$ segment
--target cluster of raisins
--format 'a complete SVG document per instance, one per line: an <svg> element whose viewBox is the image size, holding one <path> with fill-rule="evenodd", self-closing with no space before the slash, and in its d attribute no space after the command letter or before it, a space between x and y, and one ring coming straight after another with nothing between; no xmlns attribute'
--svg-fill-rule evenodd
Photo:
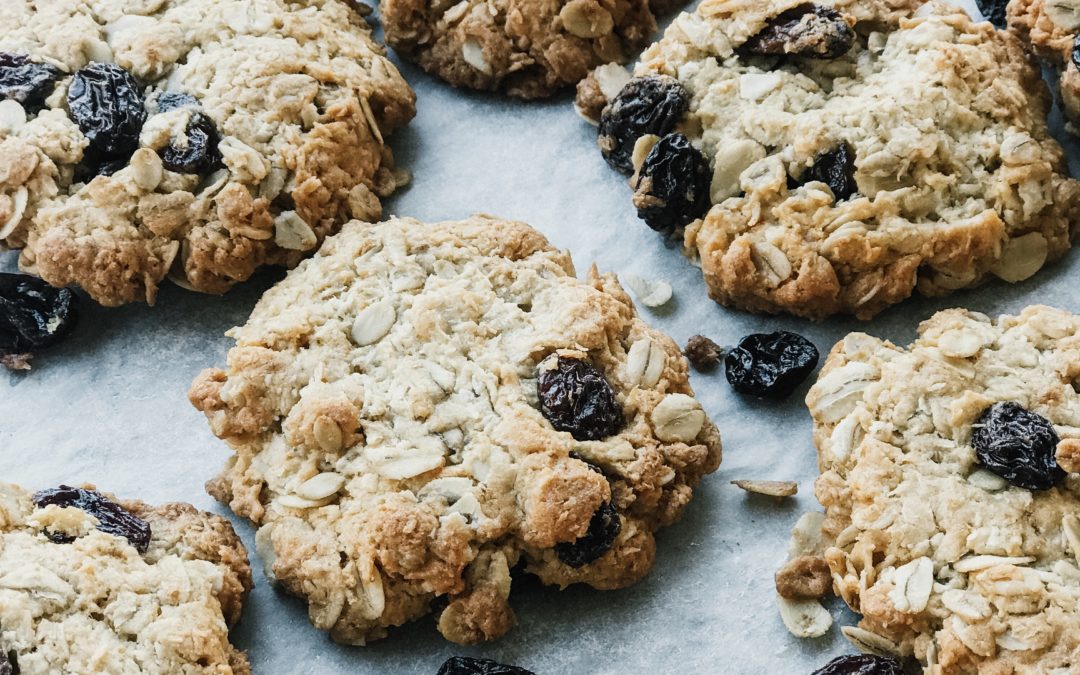
<svg viewBox="0 0 1080 675"><path fill-rule="evenodd" d="M12 367L23 368L31 354L57 343L73 329L77 320L77 297L70 289L56 289L36 277L20 274L0 273L0 360Z"/></svg>
<svg viewBox="0 0 1080 675"><path fill-rule="evenodd" d="M151 535L151 530L149 524L133 515L118 504L109 500L98 492L81 488L76 488L62 485L57 488L44 490L34 494L32 500L39 509L49 505L78 508L94 516L99 522L97 529L108 534L126 538L140 553L145 553L149 546ZM73 539L61 533L45 532L51 540L58 543L69 543Z"/></svg>
<svg viewBox="0 0 1080 675"><path fill-rule="evenodd" d="M752 334L745 337L725 356L725 375L735 391L763 398L776 399L785 398L809 376L818 363L820 353L810 341L798 334L786 331L780 331L768 334Z"/></svg>
<svg viewBox="0 0 1080 675"><path fill-rule="evenodd" d="M1030 490L1047 490L1063 480L1066 474L1056 462L1056 449L1060 440L1051 423L1045 418L1013 402L997 402L983 411L974 426L972 437L972 443L979 461L986 468L1016 486Z"/></svg>
<svg viewBox="0 0 1080 675"><path fill-rule="evenodd" d="M502 664L492 660L458 656L448 658L438 670L437 675L535 675L532 671L520 667Z"/></svg>
<svg viewBox="0 0 1080 675"><path fill-rule="evenodd" d="M608 382L600 372L587 361L559 356L553 368L541 368L537 380L537 390L542 414L557 430L569 432L576 440L599 440L618 432L624 422L623 413Z"/></svg>
<svg viewBox="0 0 1080 675"><path fill-rule="evenodd" d="M811 675L903 675L904 671L901 663L894 658L869 654L839 656L820 668Z"/></svg>

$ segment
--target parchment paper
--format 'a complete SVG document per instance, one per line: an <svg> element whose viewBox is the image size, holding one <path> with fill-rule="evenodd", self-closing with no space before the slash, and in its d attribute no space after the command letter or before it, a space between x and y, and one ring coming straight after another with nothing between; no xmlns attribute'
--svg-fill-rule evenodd
<svg viewBox="0 0 1080 675"><path fill-rule="evenodd" d="M659 533L656 564L649 578L627 590L603 593L579 586L560 592L526 577L515 580L511 601L521 624L496 644L466 649L443 641L429 617L394 631L388 639L360 648L338 646L308 623L304 604L269 587L254 552L252 527L232 518L252 556L256 585L233 639L247 651L257 673L434 673L445 658L457 654L483 656L527 667L542 675L602 673L808 673L837 654L855 652L835 627L825 638L799 641L787 633L776 610L772 573L785 558L790 528L803 511L819 508L812 491L817 468L804 399L807 383L784 403L765 403L739 397L719 372L693 375L693 388L723 434L724 460L719 472L706 478L681 522ZM595 130L574 113L569 94L548 102L524 103L454 90L406 63L400 67L418 93L418 117L392 140L400 164L415 173L412 185L389 200L386 212L437 221L485 212L527 221L573 253L580 275L595 261L601 270L670 280L676 296L660 313L641 308L643 316L682 343L697 332L729 346L747 333L786 329L806 334L824 353L848 331L861 330L907 345L919 323L938 310L959 305L997 316L1039 302L1079 312L1080 249L1022 284L994 283L940 300L911 300L866 323L847 318L816 324L792 318L759 316L725 309L708 300L699 271L636 219L625 180L607 167L595 146ZM268 271L223 297L200 296L167 284L153 308L138 305L109 310L84 301L81 325L66 343L39 356L30 375L0 374L0 478L32 489L86 481L123 496L152 502L183 501L232 517L203 491L203 483L217 473L229 454L185 396L191 380L204 367L223 364L230 344L223 331L244 322L258 296L282 274ZM749 496L728 482L740 478L798 480L799 495L780 504L772 498ZM838 624L853 623L855 617L834 600L829 606ZM1080 146L1068 141L1074 176L1080 168ZM0 254L0 270L15 269L15 253ZM1054 110L1054 128L1063 139L1060 114Z"/></svg>

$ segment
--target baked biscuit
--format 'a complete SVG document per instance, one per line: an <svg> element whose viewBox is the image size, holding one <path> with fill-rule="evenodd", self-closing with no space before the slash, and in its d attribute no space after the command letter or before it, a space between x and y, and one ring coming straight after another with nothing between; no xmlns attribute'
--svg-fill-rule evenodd
<svg viewBox="0 0 1080 675"><path fill-rule="evenodd" d="M1010 282L1025 280L1069 249L1080 219L1080 184L1068 177L1061 147L1046 132L1049 100L1045 85L1017 39L985 22L974 23L963 11L936 3L846 1L812 4L789 0L705 0L694 13L681 14L658 43L646 50L633 78L602 112L599 145L611 166L631 174L637 214L655 229L682 237L685 254L701 266L711 297L723 304L757 312L784 312L816 319L842 312L867 319L914 293L938 296L997 277Z"/></svg>
<svg viewBox="0 0 1080 675"><path fill-rule="evenodd" d="M350 218L380 219L380 200L408 178L396 168L384 138L414 116L414 96L352 5L344 0L154 0L127 4L108 0L13 0L0 3L0 246L21 250L20 266L58 287L76 283L104 305L153 300L165 275L194 290L220 294L264 264L293 266Z"/></svg>
<svg viewBox="0 0 1080 675"><path fill-rule="evenodd" d="M835 591L863 617L852 637L876 650L917 658L929 673L940 675L986 673L1072 673L1080 661L1080 464L1080 316L1036 305L996 321L965 310L942 311L920 326L918 339L906 349L857 332L837 343L807 397L821 472L814 491L826 510L821 530Z"/></svg>
<svg viewBox="0 0 1080 675"><path fill-rule="evenodd" d="M0 483L0 672L42 675L57 673L125 673L246 675L251 672L245 655L229 643L229 627L237 621L252 583L245 549L226 519L177 503L155 507L136 501L115 501L88 488L61 487L32 495L15 485Z"/></svg>
<svg viewBox="0 0 1080 675"><path fill-rule="evenodd" d="M437 0L383 0L379 8L388 43L399 53L455 86L484 90L499 90L520 98L542 98L582 80L592 68L610 62L626 63L636 56L656 30L656 16L680 4L677 0Z"/></svg>
<svg viewBox="0 0 1080 675"><path fill-rule="evenodd" d="M520 564L547 585L586 583L601 590L625 587L645 576L654 561L654 530L678 520L697 482L720 463L720 436L689 388L687 364L673 341L642 322L615 278L592 270L586 283L576 279L569 255L552 248L540 233L522 223L477 216L464 221L427 224L399 217L376 225L351 223L260 300L247 324L229 333L236 341L225 370L205 370L194 383L189 396L235 453L220 476L208 484L209 493L258 526L256 543L268 576L308 602L311 621L341 643L360 644L385 636L387 629L441 608L437 628L452 642L471 643L498 638L516 623L509 603L512 570Z"/></svg>

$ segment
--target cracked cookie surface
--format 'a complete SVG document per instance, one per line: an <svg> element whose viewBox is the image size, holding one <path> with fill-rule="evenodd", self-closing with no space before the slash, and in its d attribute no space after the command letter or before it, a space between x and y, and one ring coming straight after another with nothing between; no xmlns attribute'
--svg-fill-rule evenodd
<svg viewBox="0 0 1080 675"><path fill-rule="evenodd" d="M20 266L58 287L76 283L103 305L153 300L166 275L184 287L216 294L247 278L261 265L294 265L349 219L379 220L380 200L407 179L382 140L414 116L414 96L352 5L342 0L134 0L120 4L112 0L13 0L0 6L0 246L21 250ZM48 82L37 87L5 85L27 72L23 59ZM120 92L125 77L135 85Z"/></svg>
<svg viewBox="0 0 1080 675"><path fill-rule="evenodd" d="M311 621L341 643L362 644L443 604L437 627L446 638L462 644L495 639L516 623L508 598L515 565L557 587L583 582L604 590L628 586L647 574L655 553L654 530L678 520L700 478L720 465L720 437L688 385L688 367L675 342L644 324L614 277L591 272L588 281L577 280L568 254L553 249L539 232L522 223L477 216L464 221L427 224L404 218L373 225L351 223L262 298L245 326L233 330L227 370L205 370L192 385L190 399L234 452L221 475L207 485L211 494L259 527L256 542L267 573L288 591L307 599ZM545 415L565 403L558 388L574 393L559 410L570 431L558 431Z"/></svg>
<svg viewBox="0 0 1080 675"><path fill-rule="evenodd" d="M28 492L12 484L0 483L0 657L7 656L17 673L32 675L66 672L245 675L251 672L245 655L229 643L228 628L238 620L252 580L245 549L227 520L180 503L152 506L136 501L117 501L122 508L149 525L151 535L147 549L142 555L127 539L95 529L98 520L81 509L51 505L38 509ZM60 533L71 543L54 543L45 532Z"/></svg>
<svg viewBox="0 0 1080 675"><path fill-rule="evenodd" d="M919 327L919 338L906 349L857 332L837 343L807 397L821 472L814 491L826 510L821 530L835 591L864 618L858 625L878 637L861 641L919 660L930 674L1073 672L1080 659L1080 483L1074 452L1080 445L1080 316L1038 305L995 321L963 309L940 312ZM982 463L975 432L1002 433L1002 428L982 427L984 412L996 404L1014 404L1048 420L1056 433L1056 459L1064 470L1049 489L1032 490L1012 484Z"/></svg>
<svg viewBox="0 0 1080 675"><path fill-rule="evenodd" d="M1070 249L1080 216L1080 183L1068 177L1061 147L1047 133L1049 98L1039 72L1014 36L938 2L831 2L705 0L694 13L680 14L661 40L645 52L632 80L602 113L600 145L610 164L630 173L639 215L656 229L682 237L685 254L701 266L711 296L720 303L755 312L783 312L817 319L842 312L866 319L915 293L936 297L996 277L1013 283L1026 279Z"/></svg>
<svg viewBox="0 0 1080 675"><path fill-rule="evenodd" d="M679 0L442 0L435 2L420 0L382 0L379 13L386 31L386 40L396 51L455 86L484 90L499 90L520 98L541 98L582 81L591 69L609 62L627 63L644 47L657 28L656 17L679 4Z"/></svg>

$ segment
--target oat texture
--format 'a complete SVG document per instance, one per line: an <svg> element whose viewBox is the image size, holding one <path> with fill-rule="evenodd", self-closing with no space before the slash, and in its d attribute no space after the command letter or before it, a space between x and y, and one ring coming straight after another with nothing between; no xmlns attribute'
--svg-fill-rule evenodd
<svg viewBox="0 0 1080 675"><path fill-rule="evenodd" d="M1048 491L1032 491L1015 486L980 465L971 443L973 422L994 402L1012 401L1050 420L1061 439L1058 450L1076 445L1080 433L1080 316L1037 305L997 321L965 310L942 311L920 326L918 338L907 350L858 332L837 343L808 396L821 473L814 490L827 511L820 529L835 591L864 618L852 634L861 643L919 659L928 674L1019 673L1074 673L1080 660L1080 477L1074 472Z"/></svg>
<svg viewBox="0 0 1080 675"><path fill-rule="evenodd" d="M380 200L406 179L382 140L414 115L414 95L378 45L354 5L343 0L46 0L7 0L0 4L0 50L59 67L63 75L41 109L21 106L17 100L0 100L0 246L22 250L20 266L54 285L78 284L103 305L153 300L166 275L184 287L216 294L249 277L260 264L293 266L350 217L375 221L381 216ZM66 98L73 74L91 62L117 63L137 79L148 115L139 140L140 149L113 174L96 176L87 138L70 115ZM210 117L218 131L221 162L201 173L177 173L163 168L159 153L169 146L187 147L189 123L196 112ZM158 105L164 91L194 96L195 104L159 113Z"/></svg>
<svg viewBox="0 0 1080 675"><path fill-rule="evenodd" d="M582 80L592 68L610 62L626 63L644 47L656 29L656 16L681 3L676 0L482 0L383 0L379 5L388 43L398 52L454 85L482 90L499 90L521 98L542 98Z"/></svg>
<svg viewBox="0 0 1080 675"><path fill-rule="evenodd" d="M1080 30L1080 4L1074 0L1012 0L1007 9L1009 27L1031 46L1038 55L1052 64L1058 71L1062 106L1070 123L1069 128L1075 133L1075 125L1080 123L1080 71L1073 57L1075 41Z"/></svg>
<svg viewBox="0 0 1080 675"><path fill-rule="evenodd" d="M913 294L941 295L997 277L1013 283L1027 278L1068 250L1080 219L1080 184L1067 177L1062 149L1047 133L1046 118L1050 100L1038 70L1013 36L943 4L897 1L820 3L835 8L856 33L848 53L832 59L748 54L742 47L782 12L801 6L799 0L705 0L694 13L681 14L658 43L646 50L635 76L662 74L676 77L689 94L689 108L675 127L703 152L712 172L708 211L683 229L684 252L701 266L712 298L723 304L757 312L784 312L816 319L843 312L866 319ZM855 192L845 199L808 173L820 158L846 145L854 151Z"/></svg>
<svg viewBox="0 0 1080 675"><path fill-rule="evenodd" d="M562 587L581 582L603 590L628 586L647 574L655 554L653 531L678 519L702 475L718 468L721 439L688 385L688 368L675 342L642 323L614 276L591 272L586 282L576 280L571 260L525 224L477 216L464 221L429 224L398 218L373 226L352 222L261 299L246 326L233 330L227 370L205 370L194 383L189 396L235 453L208 491L259 527L255 540L267 574L290 592L308 599L311 622L340 642L358 645L384 636L388 629L442 607L437 626L446 638L463 644L495 639L516 622L508 601L512 570L519 564L544 583ZM539 410L537 374L553 356L587 361L607 379L623 416L618 432L599 440L578 441L568 432L557 431ZM595 560L575 567L563 562L557 549L588 539L594 514L608 513L619 532Z"/></svg>
<svg viewBox="0 0 1080 675"><path fill-rule="evenodd" d="M251 575L244 547L226 519L177 503L156 507L133 501L119 501L126 510L150 524L152 535L148 550L142 556L126 539L96 530L96 518L76 508L35 507L28 492L12 484L0 483L0 654L7 654L22 675L46 675L58 673L123 673L245 675L251 672L245 655L230 644L227 629L239 619L244 600L251 587ZM75 537L71 543L55 544L43 533L45 529Z"/></svg>

